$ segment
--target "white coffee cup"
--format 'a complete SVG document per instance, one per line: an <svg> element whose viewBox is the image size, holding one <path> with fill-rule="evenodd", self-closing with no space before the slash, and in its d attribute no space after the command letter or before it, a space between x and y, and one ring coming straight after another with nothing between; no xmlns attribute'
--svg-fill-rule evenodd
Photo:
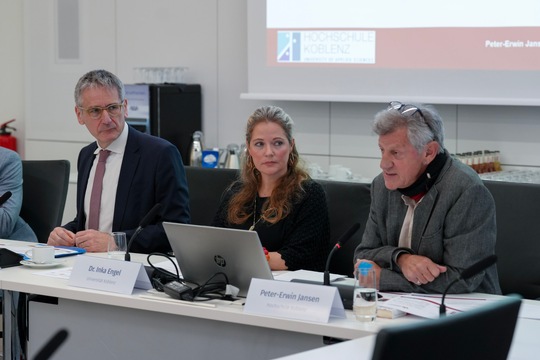
<svg viewBox="0 0 540 360"><path fill-rule="evenodd" d="M44 264L51 263L54 261L55 257L55 250L54 246L48 246L46 245L42 246L37 246L31 249L31 258L32 262L36 263L37 264Z"/></svg>

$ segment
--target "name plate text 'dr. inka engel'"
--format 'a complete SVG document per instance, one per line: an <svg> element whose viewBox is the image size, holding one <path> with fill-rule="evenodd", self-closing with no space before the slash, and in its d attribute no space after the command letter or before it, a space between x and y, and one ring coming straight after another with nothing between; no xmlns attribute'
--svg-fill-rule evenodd
<svg viewBox="0 0 540 360"><path fill-rule="evenodd" d="M147 290L153 287L145 270L143 264L134 262L83 255L76 258L68 284L72 286L125 294L131 294L135 287Z"/></svg>

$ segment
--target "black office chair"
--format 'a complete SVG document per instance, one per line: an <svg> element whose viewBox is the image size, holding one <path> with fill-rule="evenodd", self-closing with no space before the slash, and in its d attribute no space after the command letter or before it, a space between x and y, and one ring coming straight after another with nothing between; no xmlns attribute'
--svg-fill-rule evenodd
<svg viewBox="0 0 540 360"><path fill-rule="evenodd" d="M333 247L354 223L359 223L361 227L344 245L340 250L335 252L330 263L330 273L346 275L353 278L354 262L354 252L356 248L361 241L369 214L371 198L370 191L370 184L362 184L347 182L321 180L317 180L324 190L326 195L329 215L331 234L331 246Z"/></svg>
<svg viewBox="0 0 540 360"><path fill-rule="evenodd" d="M492 360L506 359L510 348L521 302L519 297L510 296L500 301L495 301L484 306L457 314L418 323L381 329L377 335L372 360L389 360L398 359L403 360L412 359L417 360L430 359L445 360L488 359Z"/></svg>
<svg viewBox="0 0 540 360"><path fill-rule="evenodd" d="M493 196L496 207L497 240L495 247L495 252L498 257L497 268L500 286L503 294L516 293L527 299L540 299L540 241L536 241L540 238L540 227L523 219L530 219L540 212L540 202L531 200L540 198L540 185L524 183L518 184L509 182L484 180L484 183Z"/></svg>
<svg viewBox="0 0 540 360"><path fill-rule="evenodd" d="M56 227L61 225L69 182L70 164L68 160L22 160L23 174L23 201L20 216L28 223L35 233L39 242L46 243L50 232Z"/></svg>
<svg viewBox="0 0 540 360"><path fill-rule="evenodd" d="M198 225L211 225L216 212L219 206L221 197L223 193L229 185L237 179L239 175L239 171L235 169L211 168L205 168L193 166L186 166L185 169L189 190L189 199L191 223Z"/></svg>

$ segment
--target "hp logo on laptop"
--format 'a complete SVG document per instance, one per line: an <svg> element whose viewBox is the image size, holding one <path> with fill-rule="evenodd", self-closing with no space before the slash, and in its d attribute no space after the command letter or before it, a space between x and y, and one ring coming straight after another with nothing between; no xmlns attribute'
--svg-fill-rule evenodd
<svg viewBox="0 0 540 360"><path fill-rule="evenodd" d="M226 261L223 257L219 255L215 255L214 257L214 261L217 265L221 267L225 267L226 265Z"/></svg>

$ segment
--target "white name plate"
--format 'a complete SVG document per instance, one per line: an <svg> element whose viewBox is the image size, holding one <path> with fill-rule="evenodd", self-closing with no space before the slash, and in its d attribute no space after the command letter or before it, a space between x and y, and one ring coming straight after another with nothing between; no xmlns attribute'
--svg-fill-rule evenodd
<svg viewBox="0 0 540 360"><path fill-rule="evenodd" d="M91 256L78 256L74 264L69 280L68 285L72 286L125 294L131 294L135 287L147 290L153 288L144 267L141 263L132 262Z"/></svg>
<svg viewBox="0 0 540 360"><path fill-rule="evenodd" d="M244 312L275 317L279 317L325 323L329 320L330 316L344 318L346 317L342 302L336 287L271 280L255 279L254 277L251 281L244 308Z"/></svg>

